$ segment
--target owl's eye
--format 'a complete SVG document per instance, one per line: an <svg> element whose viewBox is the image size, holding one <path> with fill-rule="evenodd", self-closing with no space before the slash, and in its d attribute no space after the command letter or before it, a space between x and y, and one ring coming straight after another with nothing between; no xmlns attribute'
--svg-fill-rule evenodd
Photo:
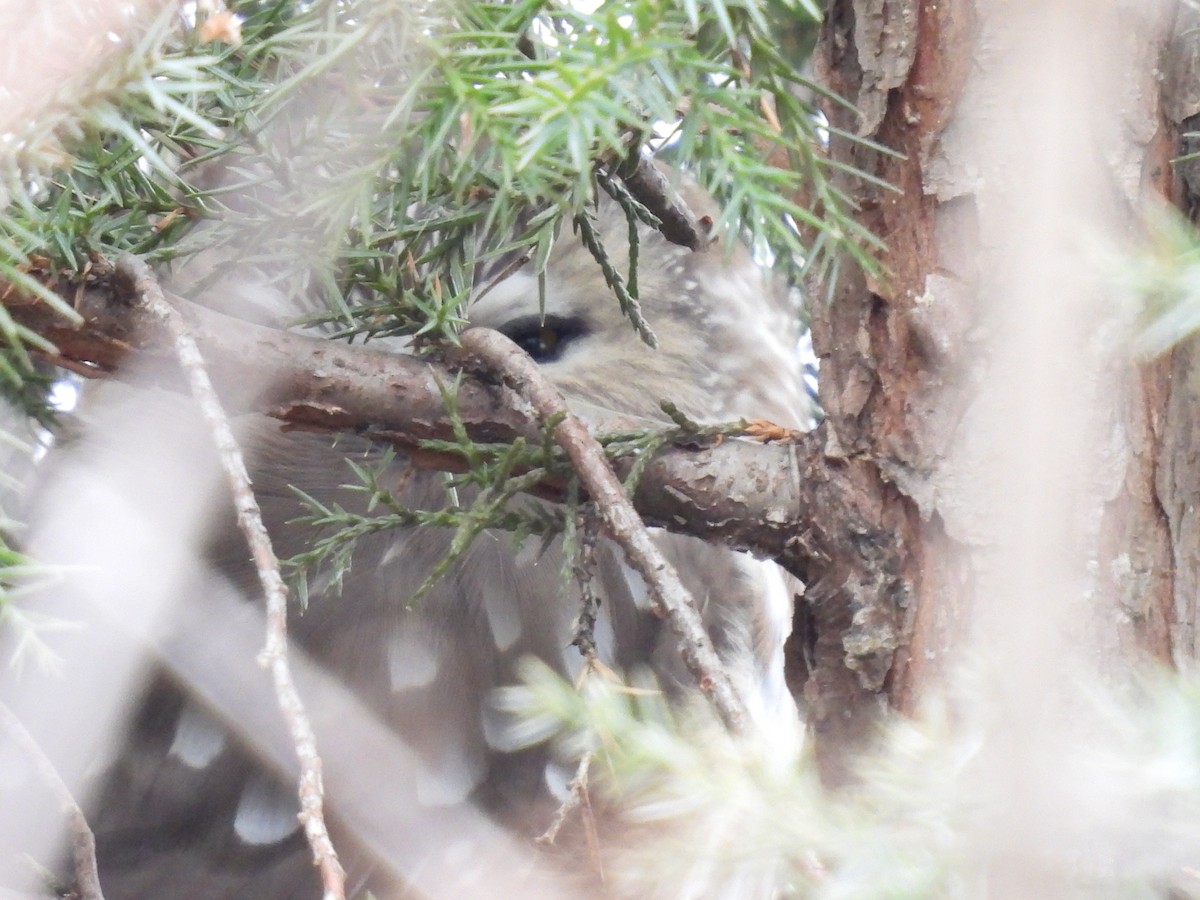
<svg viewBox="0 0 1200 900"><path fill-rule="evenodd" d="M548 315L523 317L506 324L498 329L523 349L538 363L552 362L559 359L573 340L585 334L587 330L585 322L581 318Z"/></svg>

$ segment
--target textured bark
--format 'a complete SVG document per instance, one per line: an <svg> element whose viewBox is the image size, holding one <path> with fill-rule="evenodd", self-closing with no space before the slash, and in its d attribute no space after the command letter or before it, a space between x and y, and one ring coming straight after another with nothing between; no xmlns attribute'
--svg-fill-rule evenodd
<svg viewBox="0 0 1200 900"><path fill-rule="evenodd" d="M892 551L856 573L858 613L848 619L843 603L821 607L819 584L798 621L816 634L815 673L807 692L818 723L840 743L862 740L871 708L884 701L909 712L946 677L944 662L961 644L978 575L968 560L975 538L957 517L954 495L980 474L955 470L949 462L973 428L972 382L985 367L975 358L981 295L1003 289L980 200L988 164L962 136L976 116L1020 113L1022 96L988 96L987 76L1003 62L1010 21L1019 22L1030 4L929 0L836 0L830 6L817 57L817 77L859 108L859 116L831 104L826 111L833 124L897 151L893 156L835 137L830 155L892 183L895 193L849 179L845 186L861 205L860 220L887 243L885 278L842 272L831 300L813 310L814 345L821 360L821 398L828 415L825 451L831 456L876 470L871 499L877 521L887 526ZM1102 488L1082 530L1100 547L1082 605L1087 611L1083 624L1109 671L1138 658L1193 654L1198 530L1193 498L1200 495L1200 424L1191 398L1190 350L1170 361L1134 366L1122 338L1104 338L1099 368L1112 383L1087 383L1119 411L1104 433ZM1140 203L1147 194L1173 195L1169 161L1177 151L1169 124L1164 122L1155 74L1167 19L1156 4L1105 4L1090 23L1117 37L1120 71L1101 71L1123 126L1119 133L1096 136L1111 178L1096 206L1133 233ZM1200 104L1190 93L1179 115L1195 115ZM1175 80L1195 91L1195 72ZM842 755L841 747L826 747L827 758Z"/></svg>
<svg viewBox="0 0 1200 900"><path fill-rule="evenodd" d="M815 641L813 675L806 692L818 734L825 736L825 760L837 760L870 732L871 711L885 695L885 684L898 693L894 670L907 673L916 619L921 618L919 645L923 660L930 630L955 618L922 603L921 594L958 581L956 573L941 570L939 556L928 542L937 526L921 522L913 496L936 454L922 447L919 429L941 430L928 419L935 415L951 423L957 411L934 405L941 399L939 365L960 339L965 326L964 312L952 303L926 304L925 279L937 273L936 198L925 191L925 165L963 85L962 48L970 41L971 9L963 4L907 4L868 1L832 3L818 53L818 76L862 111L861 118L833 105L826 111L835 125L899 151L894 157L840 138L829 147L832 156L879 176L898 189L895 193L864 184L853 185L863 222L892 248L886 262L892 273L885 285L856 272L844 273L830 302L813 310L813 344L822 360L821 396L828 418L827 454L875 469L878 477L864 483L864 498L886 525L890 553L886 559L859 559L864 568L851 576L859 613L850 616L845 602L820 602L837 587L812 585L807 595Z"/></svg>
<svg viewBox="0 0 1200 900"><path fill-rule="evenodd" d="M1200 496L1200 404L1197 399L1200 382L1200 358L1193 340L1175 350L1161 366L1155 435L1157 440L1155 495L1169 528L1169 553L1173 577L1167 582L1170 593L1161 616L1168 633L1169 653L1179 663L1194 661L1200 654L1200 637L1197 630L1200 599L1200 521L1197 514L1197 500ZM1177 12L1164 61L1162 142L1167 155L1196 152L1195 136L1200 112L1200 19L1200 13L1182 4ZM1197 220L1200 185L1196 160L1180 162L1177 179L1170 178L1171 169L1162 165L1161 192Z"/></svg>

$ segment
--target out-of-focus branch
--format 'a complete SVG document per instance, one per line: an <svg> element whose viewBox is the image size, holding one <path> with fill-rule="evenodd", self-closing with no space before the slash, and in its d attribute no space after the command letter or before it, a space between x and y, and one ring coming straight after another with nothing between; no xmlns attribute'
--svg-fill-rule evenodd
<svg viewBox="0 0 1200 900"><path fill-rule="evenodd" d="M0 703L0 729L7 733L31 762L40 779L53 793L66 814L72 834L72 855L75 878L80 900L104 900L97 867L95 837L80 807L53 764L14 712L5 703Z"/></svg>
<svg viewBox="0 0 1200 900"><path fill-rule="evenodd" d="M270 671L279 705L291 735L300 765L298 788L302 824L322 881L324 900L345 900L345 875L325 823L322 766L312 726L293 679L287 653L287 592L278 560L255 498L241 449L208 374L206 362L179 311L167 301L150 268L137 257L127 254L118 261L114 275L127 281L140 308L158 321L173 339L176 356L215 443L235 507L237 522L249 546L266 602L267 637L259 662Z"/></svg>

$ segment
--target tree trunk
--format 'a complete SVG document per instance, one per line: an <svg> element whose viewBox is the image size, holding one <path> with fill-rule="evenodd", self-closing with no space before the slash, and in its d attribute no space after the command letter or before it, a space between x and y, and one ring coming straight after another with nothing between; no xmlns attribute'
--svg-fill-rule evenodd
<svg viewBox="0 0 1200 900"><path fill-rule="evenodd" d="M1169 4L1044 0L836 0L830 6L817 55L818 77L858 109L827 104L830 124L896 152L887 153L832 133L830 155L893 184L895 191L846 177L842 187L859 201L861 220L888 245L881 278L843 270L826 299L825 284L814 289L813 336L821 367L827 455L876 468L879 521L894 525L895 570L858 580L887 587L848 609L825 603L829 585L810 585L792 652L808 637L812 673L805 690L827 770L836 775L849 747L863 741L879 698L912 715L935 695L960 696L964 670L978 672L999 721L1029 730L1029 712L1063 688L1068 670L1108 679L1136 660L1188 660L1196 655L1200 459L1193 349L1152 361L1136 360L1131 349L1137 311L1104 265L1140 230L1143 214L1154 199L1181 200L1172 169L1182 120L1200 111L1196 40Z"/></svg>

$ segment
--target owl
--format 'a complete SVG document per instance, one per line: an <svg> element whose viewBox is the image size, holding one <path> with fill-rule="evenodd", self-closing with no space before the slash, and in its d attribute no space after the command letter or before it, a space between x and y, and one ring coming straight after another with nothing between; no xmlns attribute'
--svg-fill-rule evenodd
<svg viewBox="0 0 1200 900"><path fill-rule="evenodd" d="M548 827L576 764L544 744L523 745L494 701L497 690L518 682L521 661L533 656L567 679L578 679L584 660L572 641L580 605L580 586L564 582L561 540L516 546L508 535L486 531L417 602L412 597L448 548L450 534L428 527L364 535L339 585L316 583L288 622L297 679L310 710L324 764L330 825L354 896L580 896L588 889L559 876L568 863L532 852L531 838ZM118 402L57 470L54 488L113 513L114 504L133 506L129 529L92 523L98 531L43 539L59 549L84 541L96 566L108 565L132 544L148 547L133 565L176 603L144 615L128 606L141 582L105 594L109 620L92 637L114 631L147 653L138 661L115 655L66 675L60 695L76 702L62 717L82 724L97 667L110 673L127 705L112 713L118 736L89 757L87 736L72 770L94 787L87 805L107 900L131 898L318 898L323 894L298 817L294 756L265 673L254 665L263 627L254 574L206 454L203 427L178 413L179 396ZM792 428L804 426L808 407L796 347L798 325L785 293L739 246L689 251L642 227L639 274L642 309L657 337L657 349L642 341L617 306L592 255L570 234L560 237L545 269L544 295L528 266L497 280L483 271L469 322L497 329L529 352L576 410L602 409L661 421L664 399L703 423L758 416ZM786 754L794 751L800 723L784 681L782 648L791 620L791 593L776 567L700 540L660 532L655 539L693 594L719 654L749 707L754 728ZM308 549L314 536L295 488L319 503L365 511L365 497L343 487L354 478L347 462L380 467L376 479L408 507L435 509L446 495L443 479L352 438L286 432L266 417L246 416L239 425L264 519L282 558ZM612 673L650 673L673 704L692 704L699 693L681 662L676 636L652 613L645 583L601 535L592 587L602 600L594 632L598 660ZM597 209L597 228L618 269L628 267L626 215L613 203ZM716 215L707 196L686 185L687 199L699 215ZM190 544L154 550L167 531L186 534ZM180 493L199 511L182 520ZM107 470L87 455L104 447Z"/></svg>

